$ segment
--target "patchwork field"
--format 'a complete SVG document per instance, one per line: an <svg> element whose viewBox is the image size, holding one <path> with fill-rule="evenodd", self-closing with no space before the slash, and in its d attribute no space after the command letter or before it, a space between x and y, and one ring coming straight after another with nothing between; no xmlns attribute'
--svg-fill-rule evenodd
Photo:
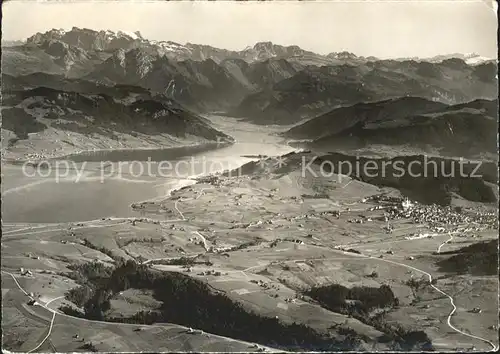
<svg viewBox="0 0 500 354"><path fill-rule="evenodd" d="M328 338L330 345L352 345L361 350L386 350L411 343L414 348L431 344L435 350L491 350L498 345L498 279L492 274L473 275L444 271L437 263L466 246L496 239L494 209L431 207L405 202L396 191L380 188L344 177L344 182L332 179L321 182L301 178L296 171L270 171L262 176L217 177L177 190L166 200L144 204L146 219L107 219L76 223L52 224L4 224L2 241L2 283L4 348L13 351L143 351L154 350L177 351L235 351L287 349L287 342L267 342L263 333L255 346L242 334L240 338L218 337L228 331L219 321L240 321L221 306L220 317L198 329L185 318L183 325L151 323L147 316L164 316L175 307L189 306L189 294L181 290L168 301L154 287L134 285L134 273L124 273L131 283L105 292L108 307L102 311L100 320L90 319L85 296L80 305L67 291L83 287L95 289L112 284L116 271L132 264L149 277L176 279L176 274L210 298L218 299L243 315L269 319L283 335L298 323L318 338ZM344 306L335 310L321 299L311 295L310 289L324 289L334 285L352 292L356 289L381 289L386 285L397 300L395 305L371 308L367 313ZM173 215L170 221L155 221L154 214L163 212ZM354 304L369 300L361 298L345 302ZM192 307L212 312L194 301ZM464 224L445 221L463 219ZM146 317L140 325L139 313Z"/></svg>

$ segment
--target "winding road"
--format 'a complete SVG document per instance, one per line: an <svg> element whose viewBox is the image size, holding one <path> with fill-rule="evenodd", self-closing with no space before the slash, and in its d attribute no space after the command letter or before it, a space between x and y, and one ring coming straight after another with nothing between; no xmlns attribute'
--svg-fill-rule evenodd
<svg viewBox="0 0 500 354"><path fill-rule="evenodd" d="M364 257L397 265L405 267L411 269L427 276L431 287L435 290L448 298L452 307L452 309L447 318L447 325L454 331L462 335L466 336L470 338L476 339L488 344L492 347L491 351L495 352L498 351L498 346L491 341L487 339L467 333L457 328L451 324L451 319L457 310L453 297L446 293L442 290L432 284L433 278L431 274L425 271L409 265L385 259L382 259L370 256L364 256Z"/></svg>
<svg viewBox="0 0 500 354"><path fill-rule="evenodd" d="M255 344L249 342L219 335L211 333L198 329L191 328L179 324L149 325L125 323L91 320L65 314L52 309L47 305L54 301L62 297L58 297L49 301L45 305L37 302L35 303L50 311L53 315L47 336L35 347L29 353L33 352L40 348L50 336L52 332L54 322L56 315L73 319L79 321L90 323L97 323L120 326L131 327L164 328L170 326L176 326L187 331L193 330L196 332L207 334L213 337L234 342L245 343L250 346ZM28 297L32 300L37 300L30 296L27 292L18 282L14 274L1 269L1 272L11 276L18 288ZM269 351L276 352L277 350L273 348L259 344L258 346ZM284 352L281 349L280 352Z"/></svg>
<svg viewBox="0 0 500 354"><path fill-rule="evenodd" d="M438 255L441 251L441 248L445 245L452 241L453 239L453 234L451 233L449 233L449 236L450 238L444 242L438 247L437 251Z"/></svg>

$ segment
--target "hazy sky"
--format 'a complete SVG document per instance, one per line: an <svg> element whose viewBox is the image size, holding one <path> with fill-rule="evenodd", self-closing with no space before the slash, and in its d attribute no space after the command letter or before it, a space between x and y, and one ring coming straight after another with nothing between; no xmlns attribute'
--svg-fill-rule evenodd
<svg viewBox="0 0 500 354"><path fill-rule="evenodd" d="M405 57L414 56L427 57L441 54L474 52L490 58L497 58L497 22L494 1L480 0L377 0L309 1L239 2L221 1L213 2L199 1L174 2L116 1L95 2L61 1L50 2L34 1L9 1L3 3L2 31L4 40L25 39L37 32L44 32L52 28L70 29L74 26L98 30L102 29L140 31L144 37L150 39L207 44L223 48L240 50L259 41L269 41L285 45L297 44L303 48L324 54L335 51L348 50L358 55L383 57Z"/></svg>

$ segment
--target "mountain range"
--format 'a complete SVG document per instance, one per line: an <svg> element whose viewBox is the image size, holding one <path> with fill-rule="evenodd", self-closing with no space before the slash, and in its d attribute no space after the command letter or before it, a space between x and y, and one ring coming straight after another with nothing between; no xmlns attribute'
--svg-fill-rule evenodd
<svg viewBox="0 0 500 354"><path fill-rule="evenodd" d="M140 86L165 95L199 113L223 111L236 116L241 116L260 124L289 124L324 113L336 107L367 101L374 101L408 95L422 97L447 103L461 103L477 98L491 99L496 97L496 62L484 61L477 55L464 55L442 56L429 59L380 60L374 57L360 57L348 52L338 52L322 55L293 46L283 46L267 42L261 42L240 51L235 51L188 43L184 45L175 42L147 40L138 32L97 31L73 27L70 31L56 29L30 36L23 45L5 46L2 55L3 73L15 76L37 73L45 73L86 80L109 86L120 84Z"/></svg>
<svg viewBox="0 0 500 354"><path fill-rule="evenodd" d="M122 48L126 50L138 47L155 47L164 54L176 59L188 59L200 61L208 59L212 59L218 63L225 59L241 59L249 62L266 60L272 58L286 58L301 61L306 65L315 63L334 64L338 61L355 60L362 62L371 61L378 61L379 59L373 56L365 57L356 55L347 51L334 52L324 55L305 50L296 45L286 46L278 45L271 42L261 42L239 51L222 49L207 45L187 43L184 45L171 41L146 40L139 31L132 32L103 30L99 31L83 28L73 27L69 32L62 29L53 29L44 33L39 32L28 38L25 42L20 40L8 41L2 41L2 46L17 46L25 44L40 44L48 40L59 41L89 51L105 51ZM452 53L454 54L440 55L423 59L416 57L394 59L399 61L410 60L433 62L438 62L453 58L459 58L470 64L474 64L492 60L475 53Z"/></svg>
<svg viewBox="0 0 500 354"><path fill-rule="evenodd" d="M275 84L271 90L263 90L247 96L231 113L234 115L248 117L254 122L262 124L290 124L328 112L333 108L363 102L372 102L392 98L412 96L450 104L463 103L477 98L492 99L497 98L496 64L487 63L476 66L470 66L460 59L448 59L439 63L408 61L379 61L356 65L345 65L314 67L309 66L294 75Z"/></svg>
<svg viewBox="0 0 500 354"><path fill-rule="evenodd" d="M283 46L267 42L261 42L240 51L235 51L188 43L184 45L168 41L146 40L140 32L98 31L73 27L70 31L56 29L33 35L23 43L2 43L3 126L12 128L17 136L5 137L12 142L25 138L27 134L56 130L113 137L115 132L141 134L149 141L155 136L165 134L156 144L176 145L181 140L185 143L231 139L213 129L201 115L215 112L242 118L252 123L264 125L296 125L285 134L288 138L311 140L314 147L364 149L373 146L402 146L412 144L420 149L458 156L474 157L496 153L496 146L488 142L495 141L497 102L497 65L495 61L484 61L477 55L451 54L423 60L414 58L391 60L357 56L348 52L338 52L322 55L293 46Z"/></svg>

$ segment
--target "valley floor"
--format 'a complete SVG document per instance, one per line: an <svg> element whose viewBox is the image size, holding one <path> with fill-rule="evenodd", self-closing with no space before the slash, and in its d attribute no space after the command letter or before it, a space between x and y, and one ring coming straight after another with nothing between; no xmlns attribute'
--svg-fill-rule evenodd
<svg viewBox="0 0 500 354"><path fill-rule="evenodd" d="M65 314L58 309L62 304L72 305L65 297L65 292L78 285L68 275L70 265L98 260L111 266L119 256L161 271L181 273L207 284L247 310L263 316L276 317L280 323L301 323L321 333L340 333L339 328L350 329L363 338L362 350L389 350L380 339L383 333L370 324L345 314L330 311L302 293L307 288L335 283L347 287L389 285L399 301L399 306L383 310L385 323L426 331L436 350L453 351L474 349L488 351L498 348L498 280L497 276L447 273L435 264L445 256L440 254L478 241L496 239L499 230L488 221L488 211L472 209L463 211L463 221L484 214L483 223L446 223L443 219L432 222L416 222L402 213L385 220L388 211L401 203L397 192L347 179L341 182L304 180L292 172L280 175L263 173L260 177L243 176L208 179L177 191L168 199L135 206L144 210L145 218L109 218L78 223L32 224L2 224L2 291L4 348L13 351L76 351L89 341L98 351L227 351L270 350L242 341L201 332L191 333L185 327L173 324L137 325L92 321ZM156 301L146 292L130 289L113 296L109 312L114 314L154 308ZM169 215L168 221L156 221L159 214ZM192 258L197 261L182 265L178 260ZM383 193L394 198L376 198ZM415 287L412 279L425 285ZM37 302L33 305L27 305L29 298ZM320 185L323 196L316 195ZM384 230L389 222L392 232Z"/></svg>

